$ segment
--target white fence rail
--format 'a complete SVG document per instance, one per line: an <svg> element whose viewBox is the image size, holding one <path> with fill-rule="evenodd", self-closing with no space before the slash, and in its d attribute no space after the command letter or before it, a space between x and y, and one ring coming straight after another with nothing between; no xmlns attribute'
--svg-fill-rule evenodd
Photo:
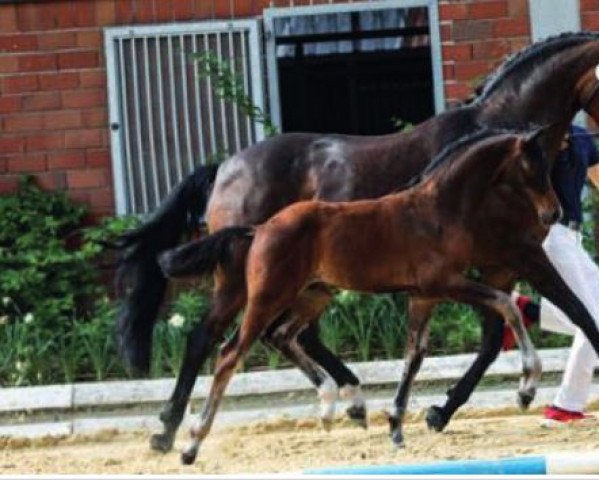
<svg viewBox="0 0 599 480"><path fill-rule="evenodd" d="M46 410L58 411L68 414L83 408L98 407L111 407L162 402L167 401L174 387L174 379L118 381L0 389L0 412L6 413L23 411L34 413ZM135 428L156 428L160 425L156 416L142 416L91 418L79 418L49 423L21 424L0 426L0 436L19 436L62 435L70 433L87 433L104 428L118 428L123 430ZM234 377L227 392L228 397L258 396L312 389L312 386L300 372L294 369L241 373ZM462 354L445 357L430 357L425 360L417 377L416 382L458 379L467 369L475 358L475 354ZM349 363L349 366L366 386L395 384L398 380L403 367L403 360ZM236 412L228 411L221 424L264 418L274 412L279 415L303 416L315 414L315 401L313 406L302 405L276 409L258 409ZM487 376L518 376L521 370L521 358L518 350L503 353L489 369ZM475 405L482 406L515 405L515 391L478 392L472 398ZM544 372L558 372L563 371L569 349L547 349L539 351ZM191 399L201 399L206 397L212 376L198 377ZM445 395L428 395L412 399L410 408L420 408L442 399ZM555 389L548 386L539 390L538 400L550 399ZM386 401L369 402L370 409L380 409Z"/></svg>

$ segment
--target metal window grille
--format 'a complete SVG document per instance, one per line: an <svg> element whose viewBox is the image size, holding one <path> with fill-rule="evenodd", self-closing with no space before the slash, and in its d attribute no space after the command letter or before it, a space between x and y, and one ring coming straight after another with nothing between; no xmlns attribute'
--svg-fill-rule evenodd
<svg viewBox="0 0 599 480"><path fill-rule="evenodd" d="M226 22L209 22L137 27L106 28L105 35L109 95L113 167L117 213L146 213L156 208L167 193L198 165L242 149L263 137L262 125L253 121L232 104L217 97L210 78L200 78L191 54L209 51L223 61L242 79L245 91L257 106L264 109L261 64L261 48L258 33L258 23L254 19Z"/></svg>

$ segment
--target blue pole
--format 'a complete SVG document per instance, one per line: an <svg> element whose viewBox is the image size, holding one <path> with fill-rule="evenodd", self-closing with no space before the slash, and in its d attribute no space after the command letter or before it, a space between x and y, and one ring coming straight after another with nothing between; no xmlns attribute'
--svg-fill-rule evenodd
<svg viewBox="0 0 599 480"><path fill-rule="evenodd" d="M476 474L481 475L488 474L507 475L546 474L546 458L542 456L533 456L529 457L515 457L496 460L477 460L453 461L424 464L346 466L346 467L311 469L303 472L306 474L373 475L433 474Z"/></svg>

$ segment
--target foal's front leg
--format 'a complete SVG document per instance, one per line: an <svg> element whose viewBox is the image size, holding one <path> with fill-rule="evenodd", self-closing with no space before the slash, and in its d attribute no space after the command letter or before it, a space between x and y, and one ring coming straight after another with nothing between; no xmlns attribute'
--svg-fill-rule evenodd
<svg viewBox="0 0 599 480"><path fill-rule="evenodd" d="M404 447L402 427L410 391L414 379L420 367L427 350L428 338L428 330L431 313L438 301L417 297L410 297L408 311L408 332L404 368L401 381L394 399L394 411L389 417L392 441L399 447Z"/></svg>

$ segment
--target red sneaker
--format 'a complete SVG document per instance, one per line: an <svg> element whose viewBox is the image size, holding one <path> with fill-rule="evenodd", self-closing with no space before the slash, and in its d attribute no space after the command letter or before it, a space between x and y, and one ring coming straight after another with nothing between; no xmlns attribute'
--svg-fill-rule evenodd
<svg viewBox="0 0 599 480"><path fill-rule="evenodd" d="M530 328L534 322L524 313L526 307L532 300L530 297L522 295L515 295L515 301L516 305L520 311L526 329ZM514 348L516 341L514 333L512 329L509 325L505 325L504 329L504 333L502 345L502 349L505 351Z"/></svg>
<svg viewBox="0 0 599 480"><path fill-rule="evenodd" d="M595 418L591 415L585 414L582 412L570 411L551 405L544 408L544 417L541 423L541 426L548 428L562 427L583 420L590 420Z"/></svg>

